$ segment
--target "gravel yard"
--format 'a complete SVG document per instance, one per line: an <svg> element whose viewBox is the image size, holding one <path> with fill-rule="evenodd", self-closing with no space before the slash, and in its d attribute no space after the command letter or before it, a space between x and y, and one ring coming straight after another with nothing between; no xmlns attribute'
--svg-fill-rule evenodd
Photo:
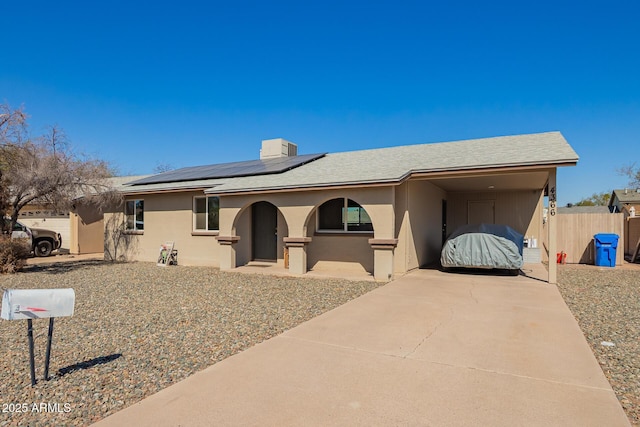
<svg viewBox="0 0 640 427"><path fill-rule="evenodd" d="M575 266L561 266L559 270L558 287L566 302L579 324L598 361L630 420L633 425L640 426L640 266L630 266L626 269L619 268L611 269L577 265Z"/></svg>
<svg viewBox="0 0 640 427"><path fill-rule="evenodd" d="M30 385L26 321L0 321L0 426L87 425L124 408L200 370L342 304L379 286L374 282L359 282L336 279L303 279L221 272L213 267L158 267L152 263L111 264L100 261L78 261L71 263L61 263L26 266L23 273L0 276L0 288L74 288L77 295L74 317L56 319L49 381L42 381L47 336L48 320L35 320L34 325L37 386Z"/></svg>
<svg viewBox="0 0 640 427"><path fill-rule="evenodd" d="M124 408L202 369L342 304L379 286L373 282L358 282L335 279L303 279L221 272L213 267L158 267L152 263L113 264L90 260L28 266L21 274L0 276L0 288L74 288L77 295L74 317L56 319L49 381L42 381L48 320L34 320L37 386L30 387L26 321L0 321L0 426L87 425ZM559 266L558 288L577 320L632 424L640 426L640 267L608 269L589 266Z"/></svg>

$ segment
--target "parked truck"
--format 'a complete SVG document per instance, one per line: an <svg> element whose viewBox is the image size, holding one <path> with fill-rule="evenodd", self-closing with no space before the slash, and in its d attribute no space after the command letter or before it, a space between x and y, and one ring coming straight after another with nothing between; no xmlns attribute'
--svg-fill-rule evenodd
<svg viewBox="0 0 640 427"><path fill-rule="evenodd" d="M45 257L50 256L53 251L59 249L62 244L62 238L60 234L50 230L45 229L28 227L20 222L15 222L11 235L13 239L20 238L26 240L35 256L40 257ZM6 218L4 220L5 223L2 228L4 233L8 233L8 229L10 225L10 220Z"/></svg>

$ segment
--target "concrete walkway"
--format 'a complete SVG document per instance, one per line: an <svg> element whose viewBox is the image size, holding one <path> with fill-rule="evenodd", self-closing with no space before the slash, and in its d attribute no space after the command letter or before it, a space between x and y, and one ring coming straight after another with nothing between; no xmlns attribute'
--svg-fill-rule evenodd
<svg viewBox="0 0 640 427"><path fill-rule="evenodd" d="M331 425L394 426L628 426L629 422L574 319L555 286L533 278L442 273L431 269L414 272L280 335L208 368L100 422L95 426L326 426Z"/></svg>

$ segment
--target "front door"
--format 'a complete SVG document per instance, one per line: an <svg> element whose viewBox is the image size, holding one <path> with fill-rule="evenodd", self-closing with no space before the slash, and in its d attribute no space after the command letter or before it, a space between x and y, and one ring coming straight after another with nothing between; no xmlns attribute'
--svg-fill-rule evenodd
<svg viewBox="0 0 640 427"><path fill-rule="evenodd" d="M277 209L273 204L266 202L258 202L252 205L252 256L253 260L270 261L276 261L277 257Z"/></svg>

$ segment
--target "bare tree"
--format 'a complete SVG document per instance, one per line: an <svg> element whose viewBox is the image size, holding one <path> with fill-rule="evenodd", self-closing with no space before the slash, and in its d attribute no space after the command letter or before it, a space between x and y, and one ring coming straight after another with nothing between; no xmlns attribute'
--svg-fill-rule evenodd
<svg viewBox="0 0 640 427"><path fill-rule="evenodd" d="M629 180L628 185L632 188L640 188L640 167L636 167L636 162L628 165L618 168L618 173L623 176L626 176Z"/></svg>
<svg viewBox="0 0 640 427"><path fill-rule="evenodd" d="M166 163L157 163L153 170L154 173L157 174L174 170L176 168L171 165L172 164Z"/></svg>
<svg viewBox="0 0 640 427"><path fill-rule="evenodd" d="M9 145L14 145L22 141L26 130L26 115L21 108L13 110L6 104L0 104L0 150ZM0 211L3 215L9 206L9 194L8 189L2 178L3 171L10 159L0 155ZM4 226L4 222L1 224Z"/></svg>
<svg viewBox="0 0 640 427"><path fill-rule="evenodd" d="M137 249L138 236L129 234L125 231L125 222L122 213L116 213L105 217L104 236L104 256L105 260L113 262L122 261L127 261Z"/></svg>
<svg viewBox="0 0 640 427"><path fill-rule="evenodd" d="M28 204L38 204L48 206L57 211L69 211L75 198L84 197L96 204L109 203L109 199L115 197L107 178L111 176L111 172L107 164L100 160L84 158L73 152L63 131L56 126L50 127L45 135L33 138L26 136L26 117L21 109L12 111L7 105L1 105L0 110L6 116L0 116L0 184L7 197L3 212L11 217L11 227L17 220L20 210Z"/></svg>
<svg viewBox="0 0 640 427"><path fill-rule="evenodd" d="M0 104L0 144L13 143L21 141L26 131L26 122L27 116L21 107L17 109L13 110L6 104Z"/></svg>

